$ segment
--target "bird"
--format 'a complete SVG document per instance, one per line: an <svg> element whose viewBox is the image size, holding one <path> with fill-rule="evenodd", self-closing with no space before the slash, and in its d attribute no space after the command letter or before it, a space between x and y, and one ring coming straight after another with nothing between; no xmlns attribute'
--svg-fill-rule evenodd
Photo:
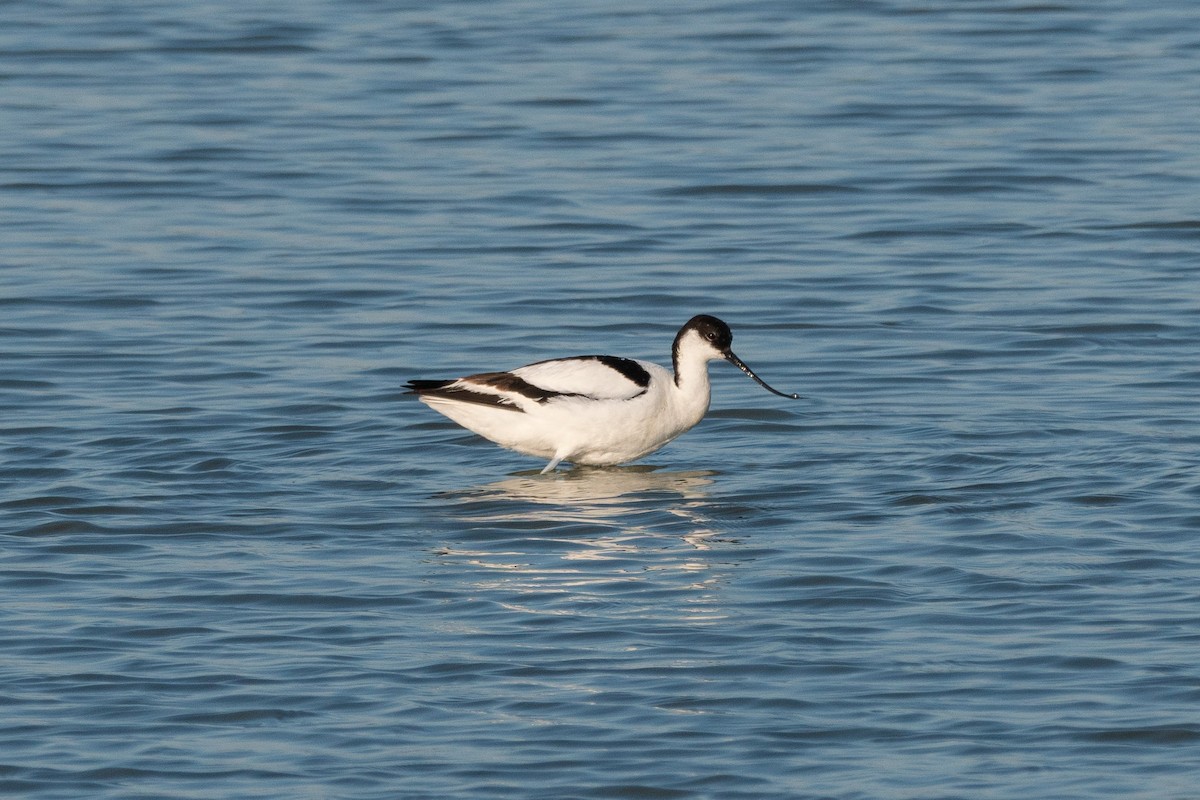
<svg viewBox="0 0 1200 800"><path fill-rule="evenodd" d="M540 361L506 371L481 372L454 379L407 381L405 389L425 404L467 429L503 447L525 455L549 459L541 474L552 472L563 462L587 466L612 466L634 461L656 451L700 422L710 405L709 361L724 358L768 391L791 400L802 396L778 391L759 378L732 350L732 332L727 323L705 313L692 317L679 329L672 346L672 371L648 361L605 355L586 355Z"/></svg>

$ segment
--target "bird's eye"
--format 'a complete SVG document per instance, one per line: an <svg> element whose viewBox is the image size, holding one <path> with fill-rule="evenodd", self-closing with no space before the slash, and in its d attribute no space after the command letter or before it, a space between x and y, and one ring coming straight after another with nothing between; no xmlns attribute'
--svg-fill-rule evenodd
<svg viewBox="0 0 1200 800"><path fill-rule="evenodd" d="M714 331L710 331L705 333L705 338L710 341L714 341L718 337Z"/></svg>

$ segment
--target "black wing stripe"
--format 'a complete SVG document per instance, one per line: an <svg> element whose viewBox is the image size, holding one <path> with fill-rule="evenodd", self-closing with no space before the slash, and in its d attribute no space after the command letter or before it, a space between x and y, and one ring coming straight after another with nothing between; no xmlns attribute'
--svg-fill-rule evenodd
<svg viewBox="0 0 1200 800"><path fill-rule="evenodd" d="M620 357L600 355L593 358L621 374L644 391L649 387L651 377L648 371L635 361Z"/></svg>
<svg viewBox="0 0 1200 800"><path fill-rule="evenodd" d="M539 403L544 403L554 398L583 396L576 393L558 392L544 389L508 372L479 373L456 380L413 380L406 383L410 393L498 407L519 412L523 410L509 398L503 395L473 390L470 385L487 386L502 392L519 395Z"/></svg>
<svg viewBox="0 0 1200 800"><path fill-rule="evenodd" d="M554 359L550 361L596 361L617 372L634 384L644 390L649 386L651 379L649 372L634 360L608 355L584 355L558 359ZM548 361L543 361L536 364L550 363Z"/></svg>
<svg viewBox="0 0 1200 800"><path fill-rule="evenodd" d="M580 396L574 393L557 392L539 387L509 372L495 372L493 373L484 373L468 376L462 380L465 382L489 386L499 391L517 394L540 403L544 403L553 398L565 396Z"/></svg>

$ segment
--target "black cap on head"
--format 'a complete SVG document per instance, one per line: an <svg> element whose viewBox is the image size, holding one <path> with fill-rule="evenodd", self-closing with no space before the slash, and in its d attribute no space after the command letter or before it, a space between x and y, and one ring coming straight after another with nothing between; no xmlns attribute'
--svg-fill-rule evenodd
<svg viewBox="0 0 1200 800"><path fill-rule="evenodd" d="M792 399L800 399L800 395L783 393L767 384L731 351L732 333L728 325L718 318L708 315L697 315L687 322L680 330L675 339L673 346L673 365L678 380L679 365L678 360L681 340L690 331L696 331L701 338L708 342L730 362L736 366L745 374L765 389L774 394Z"/></svg>
<svg viewBox="0 0 1200 800"><path fill-rule="evenodd" d="M690 331L695 331L703 339L711 344L714 348L723 353L729 351L732 343L732 332L728 325L716 317L701 314L693 317L681 328L675 340L673 350L677 353L681 339Z"/></svg>

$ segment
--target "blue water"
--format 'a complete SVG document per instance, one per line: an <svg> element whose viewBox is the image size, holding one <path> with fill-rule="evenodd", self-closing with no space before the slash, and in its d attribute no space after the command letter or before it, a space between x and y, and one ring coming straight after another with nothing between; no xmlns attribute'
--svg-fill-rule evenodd
<svg viewBox="0 0 1200 800"><path fill-rule="evenodd" d="M0 794L48 800L163 798L1194 798L1200 774L1200 210L1200 7L1192 2L764 2L122 3L17 0L0 9ZM536 475L543 463L495 448L401 394L405 382L596 351L666 362L677 326L702 311L730 322L738 354L795 402L768 395L727 365L713 363L714 409L699 427L636 467Z"/></svg>

